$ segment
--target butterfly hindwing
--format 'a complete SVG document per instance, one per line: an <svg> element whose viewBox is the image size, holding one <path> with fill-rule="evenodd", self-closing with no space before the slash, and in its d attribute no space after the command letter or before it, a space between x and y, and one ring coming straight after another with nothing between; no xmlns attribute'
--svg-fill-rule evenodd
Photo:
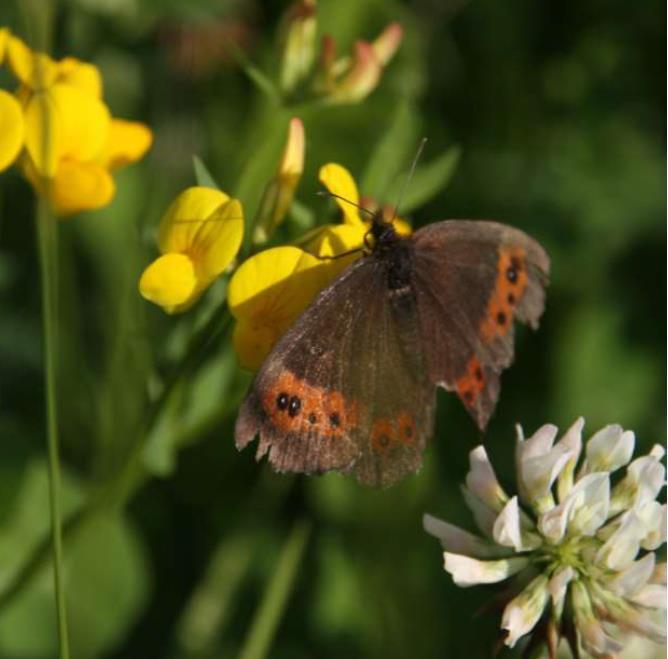
<svg viewBox="0 0 668 659"><path fill-rule="evenodd" d="M512 363L514 352L514 319L536 327L544 306L544 291L549 269L549 259L538 243L519 230L493 222L452 220L431 224L415 233L413 240L413 283L415 287L422 338L430 382L455 391L480 428L484 429L495 406L500 387L499 376L501 371Z"/></svg>
<svg viewBox="0 0 668 659"><path fill-rule="evenodd" d="M415 301L410 290L403 290L403 297L387 289L387 262L372 257L358 261L320 295L282 338L265 361L239 414L235 431L236 444L241 449L259 434L258 459L266 453L273 467L280 471L315 473L336 469L355 474L358 480L366 484L386 486L420 467L424 447L432 429L433 388L417 365L421 359Z"/></svg>

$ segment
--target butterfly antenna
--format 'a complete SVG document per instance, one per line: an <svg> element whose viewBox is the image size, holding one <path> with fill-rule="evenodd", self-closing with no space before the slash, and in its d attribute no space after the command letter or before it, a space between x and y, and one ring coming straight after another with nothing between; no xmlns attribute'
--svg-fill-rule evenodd
<svg viewBox="0 0 668 659"><path fill-rule="evenodd" d="M208 218L186 219L174 220L173 223L176 224L187 224L204 223L226 221L243 220L243 217L234 217L216 218L206 217Z"/></svg>
<svg viewBox="0 0 668 659"><path fill-rule="evenodd" d="M372 219L375 215L375 213L353 201L334 193L330 191L321 191L323 190L315 192L319 196L326 196L338 199L355 207L359 210L368 214Z"/></svg>
<svg viewBox="0 0 668 659"><path fill-rule="evenodd" d="M352 249L335 255L331 255L317 256L318 259L323 260L337 260L360 252L364 252L365 247L360 247L358 248Z"/></svg>
<svg viewBox="0 0 668 659"><path fill-rule="evenodd" d="M401 187L394 210L392 220L393 221L397 218L400 206L402 202L409 183L413 177L419 160L427 142L427 138L423 137L419 145L416 153L414 157L408 174Z"/></svg>

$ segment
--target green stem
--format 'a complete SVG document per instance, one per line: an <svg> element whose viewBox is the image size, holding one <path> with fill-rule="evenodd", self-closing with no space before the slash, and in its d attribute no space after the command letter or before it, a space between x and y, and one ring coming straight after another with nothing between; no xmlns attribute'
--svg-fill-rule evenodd
<svg viewBox="0 0 668 659"><path fill-rule="evenodd" d="M40 197L38 201L37 216L41 277L45 380L46 388L46 407L49 477L49 490L51 525L51 537L59 646L59 655L61 659L69 659L69 648L63 567L63 557L60 496L60 467L58 433L57 398L57 319L58 315L57 294L57 220L50 212L46 201Z"/></svg>
<svg viewBox="0 0 668 659"><path fill-rule="evenodd" d="M194 336L183 358L168 377L161 393L150 405L138 439L119 471L81 506L69 514L65 520L62 529L65 538L69 537L99 511L126 501L141 484L145 475L141 463L142 451L147 438L160 416L160 411L177 385L198 367L214 342L231 328L231 318L225 304L223 304ZM0 612L24 588L43 565L48 556L51 542L44 538L34 549L21 568L0 591Z"/></svg>
<svg viewBox="0 0 668 659"><path fill-rule="evenodd" d="M264 594L262 602L256 613L238 659L262 659L266 656L292 590L297 572L305 550L310 530L310 525L302 520L295 524L279 558L278 564Z"/></svg>

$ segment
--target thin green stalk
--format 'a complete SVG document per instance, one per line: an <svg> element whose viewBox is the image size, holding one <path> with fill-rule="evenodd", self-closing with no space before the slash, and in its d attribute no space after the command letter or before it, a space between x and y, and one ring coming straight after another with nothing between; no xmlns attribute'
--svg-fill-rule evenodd
<svg viewBox="0 0 668 659"><path fill-rule="evenodd" d="M295 581L296 574L305 550L310 530L310 525L303 521L298 521L294 526L283 548L275 571L265 591L261 604L256 613L238 659L262 659L266 656L286 606Z"/></svg>
<svg viewBox="0 0 668 659"><path fill-rule="evenodd" d="M82 506L71 512L64 521L62 532L66 538L72 535L100 510L110 506L116 506L125 502L143 482L145 473L141 467L141 459L146 440L160 416L160 411L177 385L197 369L213 344L228 332L231 326L231 318L225 304L221 306L194 336L184 356L166 379L165 386L157 399L150 404L137 441L121 468L95 493ZM24 588L43 565L48 556L51 542L45 538L34 549L22 567L0 591L0 612Z"/></svg>
<svg viewBox="0 0 668 659"><path fill-rule="evenodd" d="M37 212L41 278L43 333L44 339L44 362L46 393L46 408L49 478L49 490L51 525L51 537L60 659L70 659L63 565L63 550L62 546L60 472L57 406L57 346L58 342L57 329L57 220L51 213L45 200L39 198Z"/></svg>

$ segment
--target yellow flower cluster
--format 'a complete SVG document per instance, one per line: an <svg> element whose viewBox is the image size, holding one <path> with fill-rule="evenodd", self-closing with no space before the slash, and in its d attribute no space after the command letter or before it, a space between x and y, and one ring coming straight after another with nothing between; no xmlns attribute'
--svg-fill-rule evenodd
<svg viewBox="0 0 668 659"><path fill-rule="evenodd" d="M95 66L72 57L55 60L45 53L35 52L5 27L0 32L0 65L7 66L19 83L14 94L0 89L0 171L16 163L38 193L48 198L55 213L62 217L81 211L96 209L107 205L114 197L115 187L112 172L122 166L140 159L152 144L152 133L145 124L113 118L103 99L101 74Z"/></svg>
<svg viewBox="0 0 668 659"><path fill-rule="evenodd" d="M352 176L342 165L330 163L320 167L319 180L334 197L342 213L342 222L318 227L305 235L295 244L269 248L249 257L236 270L230 280L227 295L229 308L236 321L233 336L234 344L242 366L252 369L258 368L275 343L319 292L355 259L360 257L370 222L359 214L360 194ZM242 243L244 224L241 202L214 188L193 187L181 193L166 212L161 222L158 245L162 255L144 270L139 285L140 293L169 313L184 312L195 302L209 285L232 264ZM305 140L301 120L293 119L290 123L286 145L276 174L267 186L256 222L256 243L259 226L263 242L286 215L303 170ZM393 222L398 233L410 233L410 226L398 217Z"/></svg>

